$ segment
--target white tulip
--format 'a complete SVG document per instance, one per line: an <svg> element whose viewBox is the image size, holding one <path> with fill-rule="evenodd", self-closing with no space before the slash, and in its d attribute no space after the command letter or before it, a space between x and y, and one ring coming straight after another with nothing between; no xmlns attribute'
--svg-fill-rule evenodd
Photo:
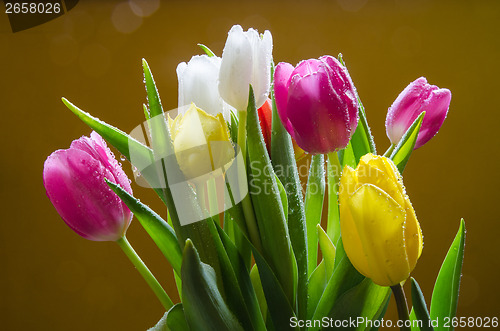
<svg viewBox="0 0 500 331"><path fill-rule="evenodd" d="M239 111L246 111L248 103L249 89L249 85L252 85L254 91L257 108L261 107L265 102L269 93L271 80L270 73L270 69L272 57L272 37L270 32L266 30L261 38L254 28L244 32L241 26L236 25L231 28L228 34L222 57L222 62L220 67L219 82L219 92L224 101L235 108Z"/></svg>
<svg viewBox="0 0 500 331"><path fill-rule="evenodd" d="M214 116L221 112L226 120L230 121L230 112L233 111L229 105L224 102L219 94L218 87L218 82L221 58L217 57L210 57L206 55L198 55L192 57L188 63L183 62L178 65L176 70L178 78L179 90L179 97L178 104L180 113L184 114L189 107L182 107L193 103L206 112Z"/></svg>

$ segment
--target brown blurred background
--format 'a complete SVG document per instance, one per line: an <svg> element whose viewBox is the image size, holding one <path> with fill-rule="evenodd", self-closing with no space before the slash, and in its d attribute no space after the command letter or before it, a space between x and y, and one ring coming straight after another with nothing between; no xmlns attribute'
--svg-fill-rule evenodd
<svg viewBox="0 0 500 331"><path fill-rule="evenodd" d="M146 100L142 81L141 58L147 59L153 71L166 110L177 106L176 64L202 52L195 44L203 42L220 56L228 29L234 24L240 24L245 28L269 29L274 37L274 60L295 63L303 59L342 52L366 109L379 151L383 153L388 146L384 124L386 110L408 82L425 75L430 83L451 89L453 96L449 115L439 134L425 146L414 153L404 174L405 183L425 235L424 251L414 273L428 301L441 263L463 217L468 229L458 316L499 316L499 226L498 125L500 118L498 106L500 1L384 1L362 0L262 2L203 1L82 1L65 15L45 24L22 32L12 33L4 10L0 14L0 105L3 128L0 133L4 146L1 160L0 283L0 330L143 330L154 325L163 314L162 307L116 244L91 242L80 238L63 223L46 197L42 183L43 162L50 153L59 148L68 148L71 141L90 132L59 100L63 96L98 117L128 132L143 120L141 104ZM173 279L168 264L135 220L128 232L128 238L175 300ZM164 208L151 191L134 186L135 194L162 214ZM392 305L388 317L395 318Z"/></svg>

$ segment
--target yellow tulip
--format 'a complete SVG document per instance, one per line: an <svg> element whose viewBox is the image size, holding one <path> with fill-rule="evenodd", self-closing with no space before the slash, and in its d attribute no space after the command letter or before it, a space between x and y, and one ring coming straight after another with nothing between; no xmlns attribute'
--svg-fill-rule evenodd
<svg viewBox="0 0 500 331"><path fill-rule="evenodd" d="M226 123L221 113L216 116L211 115L192 104L184 115L179 114L173 121L169 116L169 125L175 153L177 161L182 171L187 179L192 179L209 173L231 162L234 158L234 149L229 137L229 131Z"/></svg>
<svg viewBox="0 0 500 331"><path fill-rule="evenodd" d="M362 157L358 166L355 170L348 166L344 168L340 182L339 193L340 215L340 221L343 244L347 255L353 265L360 273L369 278L375 283L382 286L393 286L407 279L421 254L423 245L421 229L413 208L402 183L402 178L394 164L389 158L368 154Z"/></svg>

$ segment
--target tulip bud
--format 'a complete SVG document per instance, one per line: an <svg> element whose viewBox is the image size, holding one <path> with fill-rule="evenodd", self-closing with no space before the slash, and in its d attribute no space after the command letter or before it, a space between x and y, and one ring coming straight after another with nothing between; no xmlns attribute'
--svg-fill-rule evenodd
<svg viewBox="0 0 500 331"><path fill-rule="evenodd" d="M221 58L217 57L208 57L207 55L193 56L188 63L182 62L177 67L177 72L179 88L179 110L186 109L182 107L194 103L204 110L209 114L216 116L218 113L222 113L226 120L230 120L230 112L233 111L229 105L223 101L219 94L218 85Z"/></svg>
<svg viewBox="0 0 500 331"><path fill-rule="evenodd" d="M50 155L44 163L43 180L47 195L59 214L70 228L84 238L95 241L115 241L123 237L132 219L132 214L123 202L106 184L105 179L117 184L130 193L132 192L129 180L103 139L96 132L92 132L90 138L85 136L73 141L69 149L56 151Z"/></svg>
<svg viewBox="0 0 500 331"><path fill-rule="evenodd" d="M339 189L340 221L343 244L347 255L355 268L365 276L371 278L373 282L381 286L393 286L408 278L422 252L423 243L421 230L413 208L402 183L402 178L394 164L389 158L368 154L362 157L358 166L355 170L347 166L343 170Z"/></svg>
<svg viewBox="0 0 500 331"><path fill-rule="evenodd" d="M250 29L245 33L240 25L234 25L229 32L227 40L223 51L222 60L219 77L219 90L220 94L225 101L239 111L246 111L248 103L249 89L249 85L252 84L256 102L256 107L259 108L263 105L267 98L269 93L271 80L270 73L270 69L272 57L272 37L270 32L266 30L261 38L256 30Z"/></svg>
<svg viewBox="0 0 500 331"><path fill-rule="evenodd" d="M298 64L296 68L287 63L279 63L276 69L274 79L274 86L276 102L279 117L288 132L302 149L309 153L316 154L320 153L324 154L336 151L346 147L357 126L358 120L358 103L355 89L347 70L338 60L330 56L322 56L319 60L313 59L303 61Z"/></svg>
<svg viewBox="0 0 500 331"><path fill-rule="evenodd" d="M387 134L392 144L397 144L408 129L419 115L424 111L426 112L414 147L416 149L422 146L430 140L438 132L444 121L447 115L451 99L451 92L447 89L441 89L436 86L428 84L426 78L421 77L408 85L398 96L388 111L385 124Z"/></svg>
<svg viewBox="0 0 500 331"><path fill-rule="evenodd" d="M234 159L234 149L229 137L229 131L226 122L220 113L215 116L211 115L192 104L184 115L180 114L173 120L169 119L169 125L175 153L177 161L181 170L188 179L192 179L211 172L226 165Z"/></svg>
<svg viewBox="0 0 500 331"><path fill-rule="evenodd" d="M265 103L258 109L258 115L261 129L266 147L269 155L271 155L271 144L272 122L272 109L271 100L267 99Z"/></svg>
<svg viewBox="0 0 500 331"><path fill-rule="evenodd" d="M260 125L263 135L266 146L269 156L271 156L271 145L272 123L272 103L271 99L267 99L263 106L258 109L258 113ZM306 155L304 151L297 144L292 137L292 143L295 157L296 161L301 160Z"/></svg>

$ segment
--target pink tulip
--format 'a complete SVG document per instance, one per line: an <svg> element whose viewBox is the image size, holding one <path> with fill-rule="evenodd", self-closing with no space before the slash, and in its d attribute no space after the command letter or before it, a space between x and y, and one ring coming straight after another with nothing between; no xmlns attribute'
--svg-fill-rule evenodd
<svg viewBox="0 0 500 331"><path fill-rule="evenodd" d="M447 115L451 99L451 92L447 89L443 89L433 85L428 84L426 78L421 77L408 85L398 96L388 111L386 119L386 132L392 144L397 144L408 129L419 115L424 111L426 112L417 139L414 149L421 147L431 139L438 132L444 121Z"/></svg>
<svg viewBox="0 0 500 331"><path fill-rule="evenodd" d="M115 241L123 237L132 219L132 214L126 206L114 192L106 184L105 179L118 184L128 192L132 193L130 181L102 138L96 132L92 132L90 138L85 136L73 141L69 149L56 151L49 156L44 164L43 179L47 195L54 206L67 225L78 234L87 239L95 241Z"/></svg>
<svg viewBox="0 0 500 331"><path fill-rule="evenodd" d="M354 86L347 70L337 59L331 56L324 56L317 59L313 59L302 61L295 68L289 63L280 63L276 66L274 85L276 103L279 116L285 128L301 148L308 152L313 154L334 152L346 147L357 126L358 120L358 102Z"/></svg>

